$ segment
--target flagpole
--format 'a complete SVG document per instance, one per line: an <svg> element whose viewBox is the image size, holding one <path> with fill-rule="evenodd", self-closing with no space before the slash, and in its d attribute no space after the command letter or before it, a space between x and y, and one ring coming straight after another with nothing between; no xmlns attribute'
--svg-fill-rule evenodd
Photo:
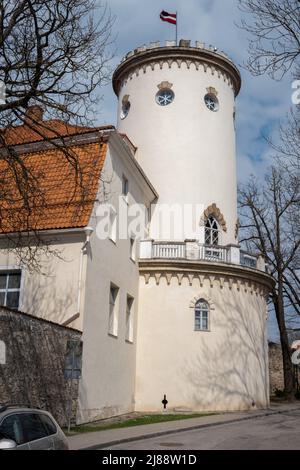
<svg viewBox="0 0 300 470"><path fill-rule="evenodd" d="M178 41L177 32L178 32L177 28L178 20L178 15L176 10L176 40L175 38L176 44L175 44L177 47L177 39Z"/></svg>

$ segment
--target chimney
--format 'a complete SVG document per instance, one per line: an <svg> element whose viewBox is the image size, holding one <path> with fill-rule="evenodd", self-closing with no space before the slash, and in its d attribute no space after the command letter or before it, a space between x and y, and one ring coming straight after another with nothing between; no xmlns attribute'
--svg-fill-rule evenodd
<svg viewBox="0 0 300 470"><path fill-rule="evenodd" d="M42 107L38 105L32 105L27 108L25 115L25 124L31 122L34 124L43 120L43 115L44 111Z"/></svg>

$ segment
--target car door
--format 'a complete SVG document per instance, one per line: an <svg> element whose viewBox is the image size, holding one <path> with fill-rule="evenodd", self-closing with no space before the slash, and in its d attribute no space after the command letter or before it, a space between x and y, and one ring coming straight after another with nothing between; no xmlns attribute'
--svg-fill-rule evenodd
<svg viewBox="0 0 300 470"><path fill-rule="evenodd" d="M52 418L46 414L41 412L40 417L41 419L48 432L48 435L52 437L54 450L60 450L64 448L64 444L62 441L59 430L57 426L54 422Z"/></svg>
<svg viewBox="0 0 300 470"><path fill-rule="evenodd" d="M29 450L54 450L53 440L52 436L49 436L46 428L42 421L38 412L26 412L19 414L19 417L23 431L25 440L29 445Z"/></svg>
<svg viewBox="0 0 300 470"><path fill-rule="evenodd" d="M19 413L11 413L3 418L0 424L0 433L7 438L11 439L16 442L17 446L17 450L28 450L29 446L25 439L21 423L19 417Z"/></svg>

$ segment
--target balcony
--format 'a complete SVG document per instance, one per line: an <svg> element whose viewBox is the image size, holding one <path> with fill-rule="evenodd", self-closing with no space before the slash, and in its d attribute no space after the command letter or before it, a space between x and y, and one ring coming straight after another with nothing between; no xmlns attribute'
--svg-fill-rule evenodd
<svg viewBox="0 0 300 470"><path fill-rule="evenodd" d="M227 263L265 271L266 267L262 257L258 257L241 250L239 246L235 245L219 246L214 245L212 246L201 244L193 240L187 240L182 242L145 240L140 242L140 260L152 259L171 260L185 260L202 261Z"/></svg>

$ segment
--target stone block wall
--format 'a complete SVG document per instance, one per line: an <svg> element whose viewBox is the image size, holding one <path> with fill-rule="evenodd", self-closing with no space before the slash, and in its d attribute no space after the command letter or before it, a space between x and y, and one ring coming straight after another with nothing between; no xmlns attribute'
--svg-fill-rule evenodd
<svg viewBox="0 0 300 470"><path fill-rule="evenodd" d="M67 342L71 340L81 340L81 331L65 327L30 315L0 307L0 403L22 404L40 408L51 412L60 425L66 426L71 408L72 422L75 419L78 395L78 380L72 381L65 379L64 372L66 360Z"/></svg>
<svg viewBox="0 0 300 470"><path fill-rule="evenodd" d="M283 371L282 354L281 349L281 345L273 342L269 342L269 367L270 389L270 395L274 395L276 388L280 390L284 390L284 380Z"/></svg>

